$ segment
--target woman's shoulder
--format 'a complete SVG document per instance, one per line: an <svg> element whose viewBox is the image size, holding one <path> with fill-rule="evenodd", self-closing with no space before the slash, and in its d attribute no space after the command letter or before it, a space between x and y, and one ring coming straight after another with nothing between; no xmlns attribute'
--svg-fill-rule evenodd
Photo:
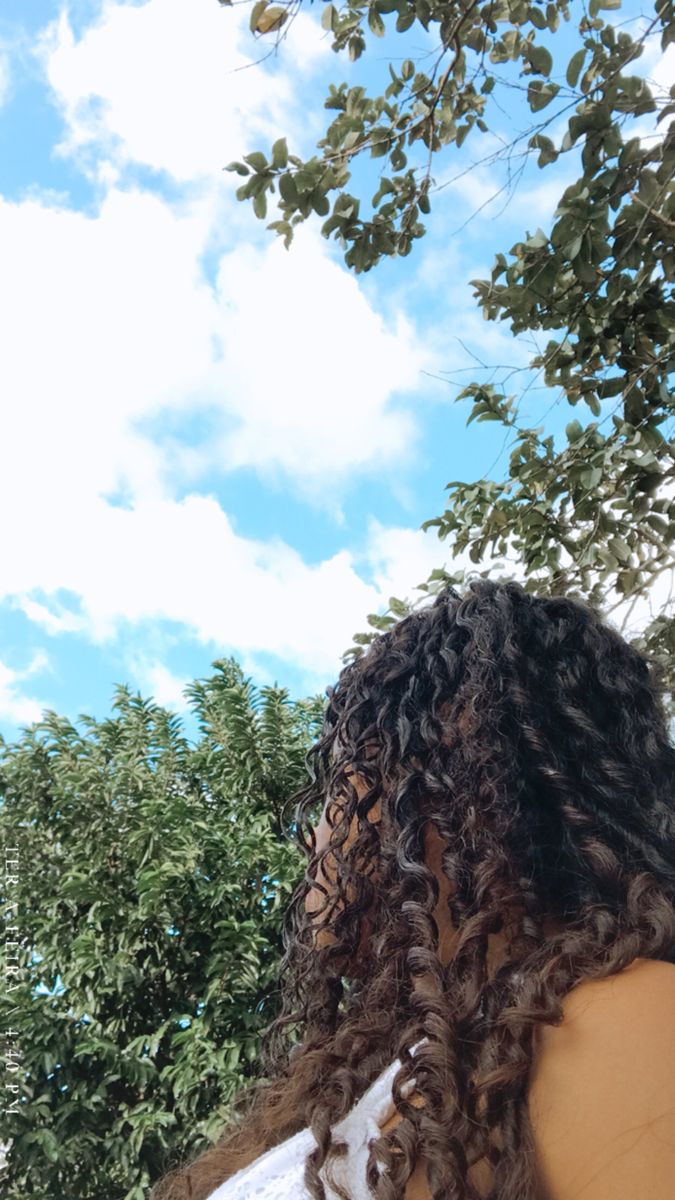
<svg viewBox="0 0 675 1200"><path fill-rule="evenodd" d="M675 1176L675 964L640 957L620 972L604 979L582 981L563 1000L563 1022L558 1026L539 1026L528 1100L541 1177L548 1200L567 1200L583 1191L584 1200L621 1200L641 1193L657 1200L672 1196L672 1180Z"/></svg>
<svg viewBox="0 0 675 1200"><path fill-rule="evenodd" d="M644 1029L644 1036L657 1036L663 1020L675 1028L675 1020L667 1021L667 1015L675 1019L675 1011L670 1007L675 999L675 964L659 960L637 958L618 973L599 979L585 979L569 991L562 1001L563 1021L559 1026L537 1025L535 1050L531 1080L531 1097L552 1086L559 1074L569 1075L569 1062L578 1070L586 1063L597 1069L603 1052L613 1053L621 1049L617 1041L631 1029L633 1035ZM621 1058L627 1066L632 1057L627 1046Z"/></svg>
<svg viewBox="0 0 675 1200"><path fill-rule="evenodd" d="M668 980L675 980L675 964L661 960L637 957L626 967L614 974L597 980L584 980L569 992L565 1000L568 1009L576 1013L581 1006L585 1007L592 1001L609 999L614 996L620 996L628 1002L647 990L668 986Z"/></svg>

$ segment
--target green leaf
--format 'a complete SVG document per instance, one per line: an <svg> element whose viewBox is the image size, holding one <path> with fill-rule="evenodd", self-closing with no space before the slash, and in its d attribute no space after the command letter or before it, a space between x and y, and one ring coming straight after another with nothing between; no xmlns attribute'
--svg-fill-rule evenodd
<svg viewBox="0 0 675 1200"><path fill-rule="evenodd" d="M545 15L540 9L533 5L531 5L528 9L527 15L529 20L537 29L542 30L547 28L547 23Z"/></svg>
<svg viewBox="0 0 675 1200"><path fill-rule="evenodd" d="M553 100L560 90L560 86L552 82L532 81L528 87L528 100L531 110L535 112L542 110Z"/></svg>
<svg viewBox="0 0 675 1200"><path fill-rule="evenodd" d="M544 47L539 45L535 45L528 48L526 53L529 61L535 70L539 73L547 76L550 74L553 64L552 54Z"/></svg>
<svg viewBox="0 0 675 1200"><path fill-rule="evenodd" d="M324 30L330 31L334 30L337 17L337 12L333 4L326 4L321 17L321 25Z"/></svg>
<svg viewBox="0 0 675 1200"><path fill-rule="evenodd" d="M548 245L549 239L546 233L542 229L538 227L534 235L528 236L525 245L532 249L541 249Z"/></svg>
<svg viewBox="0 0 675 1200"><path fill-rule="evenodd" d="M368 24L371 31L375 36L380 37L384 36L385 32L385 24L377 9L371 6L368 13Z"/></svg>
<svg viewBox="0 0 675 1200"><path fill-rule="evenodd" d="M574 236L570 241L563 246L563 252L566 258L571 261L577 259L582 249L584 238L583 231Z"/></svg>
<svg viewBox="0 0 675 1200"><path fill-rule="evenodd" d="M589 467L582 471L580 478L584 487L588 489L593 489L601 482L602 476L602 469L599 467Z"/></svg>
<svg viewBox="0 0 675 1200"><path fill-rule="evenodd" d="M288 155L287 142L285 137L280 137L274 144L272 148L272 166L278 169L282 169L286 167L288 162Z"/></svg>
<svg viewBox="0 0 675 1200"><path fill-rule="evenodd" d="M624 539L618 535L609 540L609 547L621 563L630 563L631 553L630 548Z"/></svg>
<svg viewBox="0 0 675 1200"><path fill-rule="evenodd" d="M265 192L261 191L253 198L253 209L256 216L260 219L264 219L267 214L267 202Z"/></svg>
<svg viewBox="0 0 675 1200"><path fill-rule="evenodd" d="M586 56L586 49L583 47L574 53L569 61L566 73L566 81L571 88L576 88L577 84Z"/></svg>
<svg viewBox="0 0 675 1200"><path fill-rule="evenodd" d="M278 179L279 191L283 201L291 205L297 204L298 198L298 194L295 182L293 176L289 173L283 173Z"/></svg>
<svg viewBox="0 0 675 1200"><path fill-rule="evenodd" d="M414 23L416 19L416 14L413 6L409 6L401 12L400 11L396 21L396 31L400 33L407 31Z"/></svg>
<svg viewBox="0 0 675 1200"><path fill-rule="evenodd" d="M404 602L393 596L389 598L388 605L391 612L400 617L405 617L409 611L408 605Z"/></svg>
<svg viewBox="0 0 675 1200"><path fill-rule="evenodd" d="M314 171L306 169L301 169L296 172L293 178L297 192L303 194L313 191L317 182L317 176Z"/></svg>
<svg viewBox="0 0 675 1200"><path fill-rule="evenodd" d="M558 152L555 147L551 139L539 133L531 138L528 143L529 148L539 149L540 153L537 161L539 168L547 164L556 160L558 156Z"/></svg>
<svg viewBox="0 0 675 1200"><path fill-rule="evenodd" d="M461 147L471 127L468 122L458 126L456 130L455 141L458 148Z"/></svg>
<svg viewBox="0 0 675 1200"><path fill-rule="evenodd" d="M622 392L625 386L626 382L623 377L615 377L602 380L598 383L597 390L598 395L603 399L614 396Z"/></svg>
<svg viewBox="0 0 675 1200"><path fill-rule="evenodd" d="M269 167L265 155L261 152L253 152L243 157L244 161L252 166L256 173L260 173L264 171Z"/></svg>

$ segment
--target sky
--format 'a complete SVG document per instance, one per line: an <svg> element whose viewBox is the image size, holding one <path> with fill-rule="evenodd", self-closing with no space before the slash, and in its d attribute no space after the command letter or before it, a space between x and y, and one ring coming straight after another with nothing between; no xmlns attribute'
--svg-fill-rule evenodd
<svg viewBox="0 0 675 1200"><path fill-rule="evenodd" d="M116 685L123 683L190 719L183 690L190 680L211 674L213 660L233 654L256 686L280 684L295 698L321 693L336 680L354 633L367 631L367 613L385 611L391 595L414 601L432 568L464 565L422 522L443 512L448 480L505 477L509 447L500 426L465 424L471 402L455 400L462 384L510 377L509 390L524 393L520 420L542 425L564 445L567 421L589 418L524 370L535 345L512 339L507 326L484 322L468 281L488 276L495 254L551 220L558 198L575 175L573 154L542 172L533 160L511 159L517 185L509 186L509 162L494 155L530 124L518 87L497 88L489 132L439 156L428 234L408 255L356 278L344 265L338 245L321 238L318 219L301 227L290 251L233 194L241 180L223 166L286 135L291 152L310 156L325 126L327 85L345 80L382 90L388 53L425 59L433 45L420 30L379 40L355 65L334 53L320 24L321 4L304 5L277 53L265 57L248 29L249 4L223 8L214 0L43 0L4 0L0 17L0 316L4 337L0 358L2 554L0 564L0 733L10 741L49 708L75 721L80 713L106 718ZM651 39L637 67L662 92L673 76L675 61ZM664 576L659 594L632 612L632 629L646 623L668 595ZM646 23L637 3L611 15L635 34ZM563 78L572 34L556 35L554 77ZM377 163L354 172L369 188Z"/></svg>

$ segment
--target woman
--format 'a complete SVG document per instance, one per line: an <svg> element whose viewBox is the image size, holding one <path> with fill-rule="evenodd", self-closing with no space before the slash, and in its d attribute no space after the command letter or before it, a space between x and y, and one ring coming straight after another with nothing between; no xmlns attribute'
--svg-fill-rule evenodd
<svg viewBox="0 0 675 1200"><path fill-rule="evenodd" d="M580 599L532 596L516 583L476 580L462 597L449 588L376 639L363 657L346 666L329 696L321 737L307 756L312 782L295 797L296 838L310 860L285 917L281 1014L264 1033L260 1080L239 1093L232 1123L214 1146L155 1185L153 1200L277 1200L313 1198L442 1200L664 1200L675 1195L675 753L668 736L658 667L632 648ZM316 832L306 818L324 804Z"/></svg>

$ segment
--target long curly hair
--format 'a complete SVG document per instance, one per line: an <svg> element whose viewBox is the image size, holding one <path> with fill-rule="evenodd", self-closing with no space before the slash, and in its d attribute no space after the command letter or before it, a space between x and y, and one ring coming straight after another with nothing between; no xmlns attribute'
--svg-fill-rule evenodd
<svg viewBox="0 0 675 1200"><path fill-rule="evenodd" d="M675 749L670 741L659 664L629 645L593 606L576 597L532 595L516 582L473 579L462 597L450 586L376 638L363 656L345 667L327 698L322 734L306 756L312 782L295 795L294 836L309 862L284 916L280 1014L263 1033L260 1077L235 1096L232 1120L215 1144L190 1163L173 1169L152 1188L152 1200L204 1200L221 1182L285 1139L309 1126L317 1145L306 1157L304 1183L313 1200L326 1200L320 1170L343 1200L353 1200L332 1177L331 1163L347 1150L330 1132L396 1055L402 1060L391 1088L400 1123L369 1144L368 1192L379 1200L399 1198L418 1160L425 1161L430 1188L452 1200L480 1198L469 1169L481 1158L489 1164L491 1200L536 1200L534 1139L526 1102L537 1026L562 1024L562 999L579 982L613 976L639 957L675 962ZM447 903L457 937L450 963L441 963L434 912L440 884L424 858L425 823L433 822L443 840L442 867L451 889ZM334 893L325 890L322 926L331 935L321 947L304 902L328 853L336 865ZM307 815L330 798L330 843L319 852ZM487 970L488 935L504 930L506 957L494 972ZM422 1107L406 1099L405 1086L413 1077ZM355 822L359 836L344 845ZM415 987L422 974L433 987ZM560 931L544 932L551 918Z"/></svg>

